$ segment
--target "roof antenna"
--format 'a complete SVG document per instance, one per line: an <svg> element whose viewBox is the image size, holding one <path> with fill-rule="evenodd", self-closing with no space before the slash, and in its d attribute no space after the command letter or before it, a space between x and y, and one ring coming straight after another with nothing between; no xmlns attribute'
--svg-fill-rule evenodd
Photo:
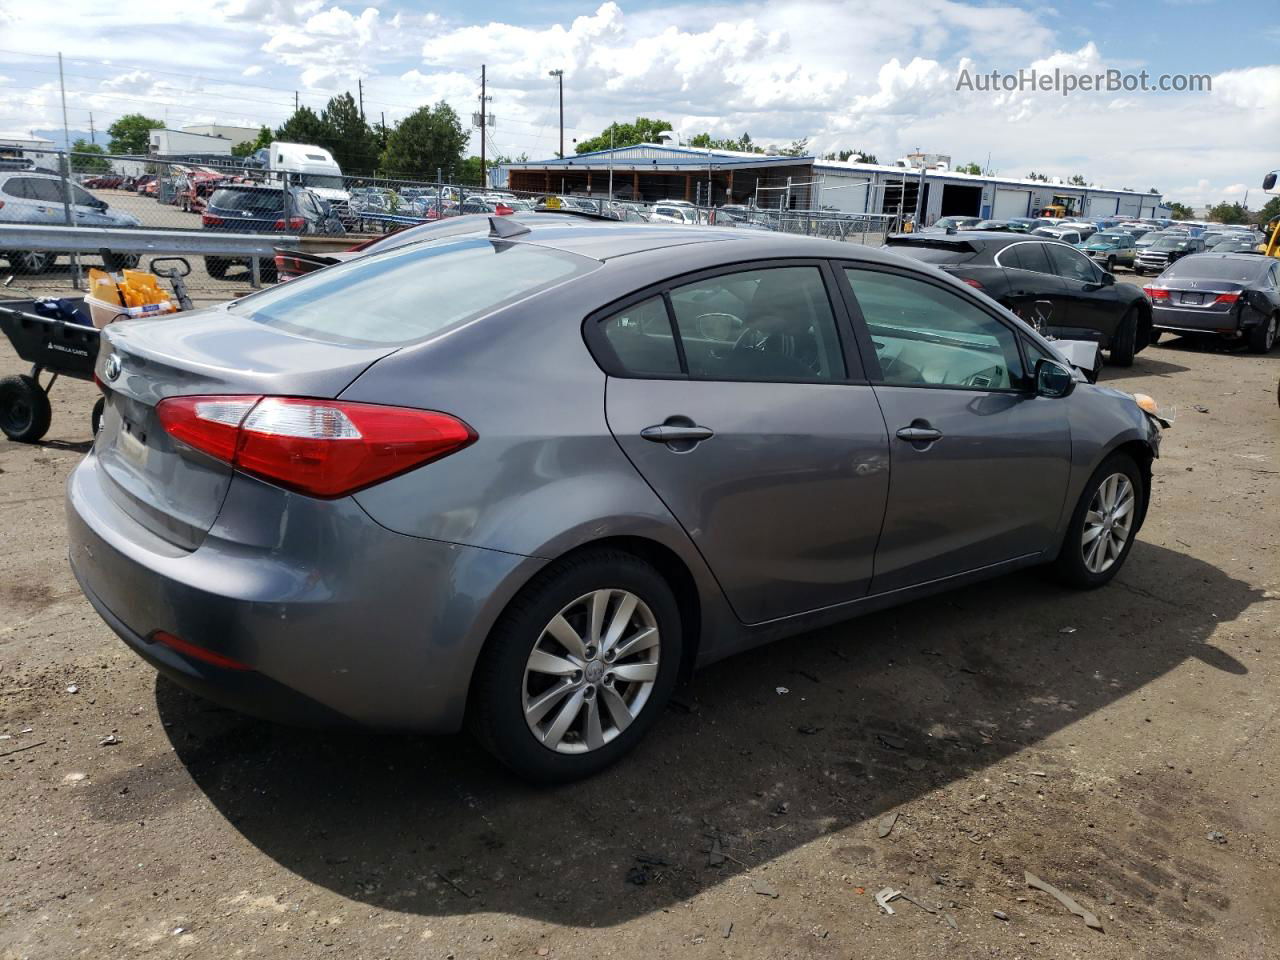
<svg viewBox="0 0 1280 960"><path fill-rule="evenodd" d="M531 233L529 226L516 221L511 221L502 216L490 216L489 220L490 224L489 237L495 239L509 239Z"/></svg>

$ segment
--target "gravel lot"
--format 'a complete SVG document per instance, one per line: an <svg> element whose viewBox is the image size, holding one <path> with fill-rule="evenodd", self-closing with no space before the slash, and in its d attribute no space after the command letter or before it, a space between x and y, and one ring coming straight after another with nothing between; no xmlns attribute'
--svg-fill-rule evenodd
<svg viewBox="0 0 1280 960"><path fill-rule="evenodd" d="M1276 695L1280 666L1280 433L1276 399L1280 352L1265 357L1177 340L1146 350L1129 372L1104 371L1108 384L1151 393L1179 415L1157 464L1152 513L1119 580L1095 594L1068 593L1024 573L766 647L704 670L637 753L605 775L572 787L538 791L510 780L465 738L434 739L293 731L234 715L182 693L125 650L82 598L64 560L62 484L89 444L90 384L58 383L52 432L41 446L0 443L0 810L0 958L204 957L481 958L513 957L986 958L1272 958L1280 955L1280 708ZM1060 888L1102 921L1099 933L1024 881L1025 870ZM888 884L913 896L884 916L872 897ZM0 375L23 367L0 341Z"/></svg>

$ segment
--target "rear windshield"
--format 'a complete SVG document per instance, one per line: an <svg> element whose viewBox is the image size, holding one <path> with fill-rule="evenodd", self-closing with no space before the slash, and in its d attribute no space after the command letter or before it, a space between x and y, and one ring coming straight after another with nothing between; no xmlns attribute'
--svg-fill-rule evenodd
<svg viewBox="0 0 1280 960"><path fill-rule="evenodd" d="M1092 242L1099 243L1118 243L1128 238L1129 234L1115 233L1098 233L1092 238Z"/></svg>
<svg viewBox="0 0 1280 960"><path fill-rule="evenodd" d="M967 249L958 249L953 246L928 246L919 243L895 241L891 239L889 246L894 252L906 255L923 262L935 264L957 264L967 262L977 256L974 251Z"/></svg>
<svg viewBox="0 0 1280 960"><path fill-rule="evenodd" d="M1227 259L1193 256L1176 261L1161 275L1165 278L1218 280L1245 283L1250 283L1260 278L1264 270L1270 266L1271 261L1267 258L1249 259Z"/></svg>
<svg viewBox="0 0 1280 960"><path fill-rule="evenodd" d="M245 298L228 307L231 311L261 323L319 339L345 343L402 345L426 338L450 326L491 312L595 268L596 260L523 243L492 242L486 238L466 238L437 243L421 244L355 259Z"/></svg>
<svg viewBox="0 0 1280 960"><path fill-rule="evenodd" d="M282 211L283 207L282 193L278 191L254 189L220 188L214 192L210 200L210 205L218 208L270 213Z"/></svg>

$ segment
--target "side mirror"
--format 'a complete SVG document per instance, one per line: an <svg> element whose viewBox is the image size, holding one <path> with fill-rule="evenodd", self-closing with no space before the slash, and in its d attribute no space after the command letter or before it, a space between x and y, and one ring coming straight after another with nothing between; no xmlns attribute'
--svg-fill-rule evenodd
<svg viewBox="0 0 1280 960"><path fill-rule="evenodd" d="M1099 282L1103 287L1114 286L1115 282L1115 278L1113 274L1103 271Z"/></svg>
<svg viewBox="0 0 1280 960"><path fill-rule="evenodd" d="M1074 389L1076 381L1071 371L1064 365L1054 360L1042 357L1036 364L1036 392L1039 396L1049 398L1060 398L1068 396Z"/></svg>

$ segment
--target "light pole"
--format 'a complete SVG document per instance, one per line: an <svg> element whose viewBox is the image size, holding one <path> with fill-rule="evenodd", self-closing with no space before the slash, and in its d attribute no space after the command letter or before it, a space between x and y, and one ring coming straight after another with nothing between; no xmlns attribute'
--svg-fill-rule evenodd
<svg viewBox="0 0 1280 960"><path fill-rule="evenodd" d="M549 76L557 78L559 91L559 155L563 160L564 154L564 118L563 95L563 78L564 72L562 68L549 71Z"/></svg>

